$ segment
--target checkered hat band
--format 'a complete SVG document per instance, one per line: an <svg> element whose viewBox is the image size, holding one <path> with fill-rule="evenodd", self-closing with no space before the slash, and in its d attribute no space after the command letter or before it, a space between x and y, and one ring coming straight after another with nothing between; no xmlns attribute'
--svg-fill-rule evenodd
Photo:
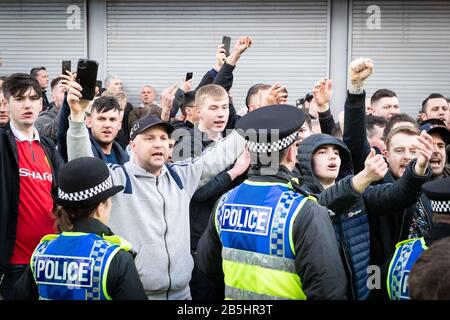
<svg viewBox="0 0 450 320"><path fill-rule="evenodd" d="M433 212L438 213L450 213L450 201L446 200L447 201L440 201L430 200Z"/></svg>
<svg viewBox="0 0 450 320"><path fill-rule="evenodd" d="M58 186L58 195L60 199L68 201L80 201L88 199L93 197L100 193L113 187L112 177L110 175L105 181L98 185L89 189L81 191L71 193L67 193L62 190Z"/></svg>
<svg viewBox="0 0 450 320"><path fill-rule="evenodd" d="M247 147L250 152L262 153L277 152L290 146L298 137L299 134L296 130L295 132L288 136L284 138L274 142L270 143L259 143L252 141L248 141Z"/></svg>

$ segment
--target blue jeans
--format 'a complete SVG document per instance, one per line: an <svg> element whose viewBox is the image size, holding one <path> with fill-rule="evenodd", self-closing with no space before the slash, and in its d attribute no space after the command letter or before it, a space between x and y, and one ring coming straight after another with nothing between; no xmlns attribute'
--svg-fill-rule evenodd
<svg viewBox="0 0 450 320"><path fill-rule="evenodd" d="M0 285L0 293L3 299L6 300L14 300L14 288L15 284L19 279L21 277L27 266L28 265L24 264L22 265L9 265L4 275L3 280Z"/></svg>

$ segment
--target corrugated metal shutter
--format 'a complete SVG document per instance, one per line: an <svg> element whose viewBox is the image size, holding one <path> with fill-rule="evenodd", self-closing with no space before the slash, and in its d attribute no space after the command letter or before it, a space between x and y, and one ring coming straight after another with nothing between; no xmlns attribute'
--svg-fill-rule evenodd
<svg viewBox="0 0 450 320"><path fill-rule="evenodd" d="M371 57L375 64L375 73L367 83L368 94L372 94L376 89L387 88L395 91L399 98L401 111L416 116L424 98L434 91L450 96L450 1L366 1L354 0L352 7L352 57ZM377 5L381 10L381 29L368 29L367 20L372 13L367 13L367 8L372 5Z"/></svg>
<svg viewBox="0 0 450 320"><path fill-rule="evenodd" d="M79 57L86 57L85 16L85 1L8 1L0 0L0 54L4 59L4 63L0 70L1 75L19 72L29 73L32 67L45 66L49 73L50 80L61 73L61 60L72 60L72 69L76 69L76 63ZM78 10L80 21L76 17ZM69 7L74 4L78 7Z"/></svg>
<svg viewBox="0 0 450 320"><path fill-rule="evenodd" d="M327 21L328 13L327 1L197 1L168 0L155 2L145 1L107 1L107 72L120 75L133 104L138 104L141 86L148 83L154 86L159 92L172 83L183 80L186 72L194 72L194 85L198 84L201 78L215 63L215 51L224 34L232 37L232 48L239 36L248 35L253 37L255 44L242 57L236 69L232 93L236 107L245 107L245 94L251 85L260 82L270 83L279 81L287 85L290 95L289 102L294 103L296 99L312 89L313 82L327 75L328 69Z"/></svg>

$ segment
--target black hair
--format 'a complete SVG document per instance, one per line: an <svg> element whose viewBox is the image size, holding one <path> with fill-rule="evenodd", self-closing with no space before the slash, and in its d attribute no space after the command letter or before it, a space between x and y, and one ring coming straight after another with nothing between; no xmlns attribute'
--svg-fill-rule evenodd
<svg viewBox="0 0 450 320"><path fill-rule="evenodd" d="M190 107L195 106L195 96L196 92L197 91L193 90L186 93L185 93L180 109L183 115L184 116L186 117L187 116L186 111L186 107Z"/></svg>
<svg viewBox="0 0 450 320"><path fill-rule="evenodd" d="M441 98L447 101L446 96L445 98L442 94L436 93L431 93L422 103L422 107L421 112L426 113L426 106L428 102L428 100L432 99Z"/></svg>
<svg viewBox="0 0 450 320"><path fill-rule="evenodd" d="M107 112L111 110L118 111L120 110L120 106L119 103L116 98L115 98L111 96L102 96L98 98L93 101L91 113L92 114L94 110L98 113Z"/></svg>
<svg viewBox="0 0 450 320"><path fill-rule="evenodd" d="M368 133L368 138L372 138L375 132L374 131L375 126L377 126L381 128L385 128L386 127L388 122L384 117L371 115L367 115L366 118L366 129Z"/></svg>
<svg viewBox="0 0 450 320"><path fill-rule="evenodd" d="M106 202L108 198L101 201L97 203L87 206L83 206L65 207L58 205L54 206L53 214L56 219L55 223L56 225L56 229L61 232L65 231L69 231L73 229L73 224L75 220L79 219L92 217L94 215L95 211L100 204Z"/></svg>
<svg viewBox="0 0 450 320"><path fill-rule="evenodd" d="M38 72L43 70L46 71L46 68L42 66L40 67L36 67L31 69L30 74L32 77L36 77L38 73Z"/></svg>
<svg viewBox="0 0 450 320"><path fill-rule="evenodd" d="M64 80L64 78L60 77L58 77L54 79L51 82L51 90L53 90L56 85L62 80Z"/></svg>
<svg viewBox="0 0 450 320"><path fill-rule="evenodd" d="M373 104L383 98L388 97L397 97L396 93L394 91L387 89L380 89L376 91L375 91L371 97L371 100L370 100L372 107L373 105Z"/></svg>
<svg viewBox="0 0 450 320"><path fill-rule="evenodd" d="M42 90L37 80L28 74L24 73L14 73L6 78L2 86L5 98L8 100L11 96L15 97L19 97L24 95L28 90L33 89L36 95L40 98L42 97Z"/></svg>
<svg viewBox="0 0 450 320"><path fill-rule="evenodd" d="M259 83L258 83L249 88L248 92L247 93L245 102L248 109L249 108L250 98L261 90L266 90L271 88L271 86L267 84Z"/></svg>

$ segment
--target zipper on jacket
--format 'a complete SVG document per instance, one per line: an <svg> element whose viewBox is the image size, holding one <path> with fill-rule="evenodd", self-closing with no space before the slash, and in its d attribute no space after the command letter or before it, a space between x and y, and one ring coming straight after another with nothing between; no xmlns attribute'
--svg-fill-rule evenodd
<svg viewBox="0 0 450 320"><path fill-rule="evenodd" d="M406 208L403 213L401 226L399 235L396 243L400 242L402 237L403 229L404 224L407 210L407 208ZM409 230L408 232L408 238L409 236Z"/></svg>
<svg viewBox="0 0 450 320"><path fill-rule="evenodd" d="M35 161L35 156L34 151L32 146L32 142L29 142L29 145L33 161L34 163Z"/></svg>
<svg viewBox="0 0 450 320"><path fill-rule="evenodd" d="M347 241L346 241L342 226L342 216L340 215L336 217L336 219L340 237L340 249L342 257L345 263L344 268L346 272L348 278L349 292L351 296L347 298L350 300L357 300L357 295L355 291L354 276L354 271L352 261L347 250Z"/></svg>
<svg viewBox="0 0 450 320"><path fill-rule="evenodd" d="M159 179L160 178L156 177L156 188L163 200L163 215L165 223L165 227L164 239L165 247L168 258L168 268L169 284L168 289L166 293L166 297L168 301L169 299L169 294L171 286L171 281L170 268L171 264L170 261L170 257L167 242L167 238L166 240L168 230L168 226L166 216L165 203L165 199L164 197L158 189Z"/></svg>

